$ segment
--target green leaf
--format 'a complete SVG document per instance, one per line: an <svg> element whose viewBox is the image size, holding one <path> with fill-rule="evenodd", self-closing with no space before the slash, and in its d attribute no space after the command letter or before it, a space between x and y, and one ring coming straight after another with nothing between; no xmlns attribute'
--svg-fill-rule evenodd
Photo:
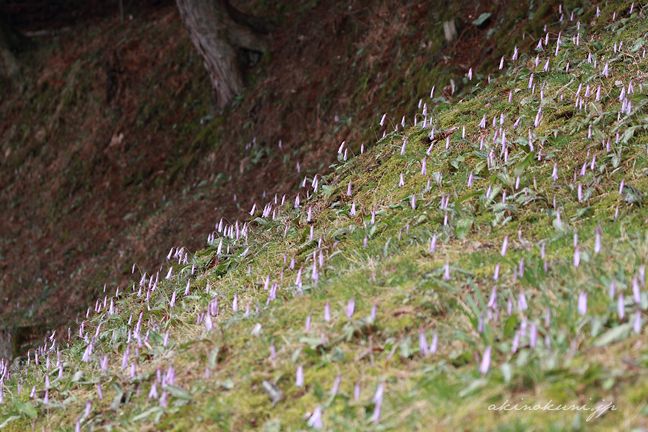
<svg viewBox="0 0 648 432"><path fill-rule="evenodd" d="M466 200L476 196L480 196L484 194L484 192L480 190L481 191L477 191L471 192L459 198L456 202L462 202Z"/></svg>
<svg viewBox="0 0 648 432"><path fill-rule="evenodd" d="M137 415L130 420L133 421L137 421L147 419L150 415L158 412L163 411L163 408L159 406L155 406Z"/></svg>
<svg viewBox="0 0 648 432"><path fill-rule="evenodd" d="M293 353L291 356L291 361L294 363L296 363L298 359L301 352L301 348L297 348Z"/></svg>
<svg viewBox="0 0 648 432"><path fill-rule="evenodd" d="M508 363L503 363L500 367L500 372L501 370L504 379L507 383L511 381L512 375L512 368L510 364Z"/></svg>
<svg viewBox="0 0 648 432"><path fill-rule="evenodd" d="M640 207L642 204L642 195L641 191L632 185L627 184L623 186L622 195L624 199L628 204L633 204L637 203Z"/></svg>
<svg viewBox="0 0 648 432"><path fill-rule="evenodd" d="M2 429L8 425L11 422L21 418L18 416L12 416L8 418L1 424L0 425L0 429Z"/></svg>
<svg viewBox="0 0 648 432"><path fill-rule="evenodd" d="M191 399L191 395L185 390L180 387L172 385L166 385L166 390L173 396L180 399L189 400Z"/></svg>
<svg viewBox="0 0 648 432"><path fill-rule="evenodd" d="M403 358L407 358L411 357L413 353L412 344L411 338L408 336L399 344L400 352L400 353Z"/></svg>
<svg viewBox="0 0 648 432"><path fill-rule="evenodd" d="M118 382L113 380L112 385L112 386L116 393L114 398L110 406L115 411L116 411L120 408L122 398L124 393L122 385Z"/></svg>
<svg viewBox="0 0 648 432"><path fill-rule="evenodd" d="M500 180L502 184L510 188L514 188L514 180L506 173L500 173L496 175L496 178Z"/></svg>
<svg viewBox="0 0 648 432"><path fill-rule="evenodd" d="M482 13L477 19L472 22L473 25L478 26L482 25L487 20L490 18L491 14L492 13Z"/></svg>
<svg viewBox="0 0 648 432"><path fill-rule="evenodd" d="M586 207L584 208L578 209L576 213L577 219L579 219L587 217L594 213L594 211L593 207Z"/></svg>
<svg viewBox="0 0 648 432"><path fill-rule="evenodd" d="M515 315L511 315L507 320L504 327L504 338L508 339L512 337L518 324L518 321Z"/></svg>
<svg viewBox="0 0 648 432"><path fill-rule="evenodd" d="M632 53L639 51L645 43L645 39L642 37L636 40L632 48L631 47L631 52L634 52Z"/></svg>
<svg viewBox="0 0 648 432"><path fill-rule="evenodd" d="M232 379L231 378L227 378L227 379L219 383L220 386L226 390L230 390L234 388L234 383Z"/></svg>
<svg viewBox="0 0 648 432"><path fill-rule="evenodd" d="M470 231L473 225L473 219L467 218L462 218L457 221L455 225L455 233L459 239L465 238Z"/></svg>
<svg viewBox="0 0 648 432"><path fill-rule="evenodd" d="M625 130L623 134L621 136L619 140L620 145L621 144L626 144L631 140L634 135L635 131L641 126L632 126Z"/></svg>
<svg viewBox="0 0 648 432"><path fill-rule="evenodd" d="M347 228L339 228L330 236L337 241L339 241L341 238L349 233L349 229Z"/></svg>
<svg viewBox="0 0 648 432"><path fill-rule="evenodd" d="M257 222L258 224L263 226L267 226L268 222L266 219L259 217L258 217L254 219L253 222Z"/></svg>
<svg viewBox="0 0 648 432"><path fill-rule="evenodd" d="M79 381L83 378L84 374L83 371L76 371L73 375L70 380L71 383L75 383Z"/></svg>
<svg viewBox="0 0 648 432"><path fill-rule="evenodd" d="M385 258L389 256L389 245L391 241L391 238L389 238L385 243L385 244L383 247L383 257L385 257Z"/></svg>
<svg viewBox="0 0 648 432"><path fill-rule="evenodd" d="M333 352L331 360L334 362L343 362L345 358L345 356L343 350L339 347L335 347L333 351Z"/></svg>
<svg viewBox="0 0 648 432"><path fill-rule="evenodd" d="M268 395L271 399L273 407L280 401L284 398L282 391L273 383L269 381L265 380L262 383L262 388Z"/></svg>
<svg viewBox="0 0 648 432"><path fill-rule="evenodd" d="M535 152L530 152L524 159L515 166L514 171L514 175L516 178L522 175L530 165L531 165L536 154Z"/></svg>
<svg viewBox="0 0 648 432"><path fill-rule="evenodd" d="M219 346L215 346L211 351L208 358L208 366L210 369L214 369L216 367L219 350Z"/></svg>
<svg viewBox="0 0 648 432"><path fill-rule="evenodd" d="M459 392L458 395L461 399L462 398L472 393L473 393L479 389L485 387L488 381L487 380L482 378L483 379L477 379L475 380L470 384Z"/></svg>
<svg viewBox="0 0 648 432"><path fill-rule="evenodd" d="M626 323L613 328L607 331L600 336L595 341L593 345L597 347L605 346L622 340L626 338L630 332L632 328L632 323Z"/></svg>
<svg viewBox="0 0 648 432"><path fill-rule="evenodd" d="M14 398L14 404L17 410L32 419L36 419L37 417L37 411L35 407L29 402L24 403L19 400L18 398Z"/></svg>
<svg viewBox="0 0 648 432"><path fill-rule="evenodd" d="M322 344L322 341L320 337L308 337L304 336L299 339L299 343L303 343L309 345L311 349L315 350L318 347Z"/></svg>

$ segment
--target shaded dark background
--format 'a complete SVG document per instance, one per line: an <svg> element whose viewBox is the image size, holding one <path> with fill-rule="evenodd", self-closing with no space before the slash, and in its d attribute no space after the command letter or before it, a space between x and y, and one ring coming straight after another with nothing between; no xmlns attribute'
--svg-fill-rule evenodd
<svg viewBox="0 0 648 432"><path fill-rule="evenodd" d="M82 23L86 25L105 18L119 16L119 0L27 0L23 1L15 0L0 0L0 13L21 31L58 30L65 27L77 26ZM174 4L174 0L140 0L134 1L124 0L123 6L126 20L129 14L136 14L145 12L149 10Z"/></svg>

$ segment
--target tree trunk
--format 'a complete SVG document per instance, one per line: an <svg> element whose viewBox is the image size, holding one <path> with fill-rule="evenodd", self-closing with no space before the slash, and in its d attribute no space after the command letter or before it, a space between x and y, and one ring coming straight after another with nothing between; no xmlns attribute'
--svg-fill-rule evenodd
<svg viewBox="0 0 648 432"><path fill-rule="evenodd" d="M25 51L32 46L31 40L23 35L4 17L0 15L0 76L6 77L10 77L16 74L19 69L19 64L16 55Z"/></svg>
<svg viewBox="0 0 648 432"><path fill-rule="evenodd" d="M245 15L231 6L227 0L177 0L177 5L183 22L192 41L202 57L206 68L209 74L213 92L218 108L223 109L243 89L243 80L238 59L239 54L244 50L262 53L268 50L268 43L261 35L269 30L261 19Z"/></svg>

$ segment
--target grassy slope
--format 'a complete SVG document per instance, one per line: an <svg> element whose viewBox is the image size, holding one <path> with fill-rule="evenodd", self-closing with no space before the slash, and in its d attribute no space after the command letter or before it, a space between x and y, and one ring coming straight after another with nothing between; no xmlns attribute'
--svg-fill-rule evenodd
<svg viewBox="0 0 648 432"><path fill-rule="evenodd" d="M170 246L181 243L193 251L204 244L203 234L215 217L242 218L254 199L294 190L304 174L322 173L334 159L332 149L345 139L356 147L374 140L374 118L383 112L412 116L419 98L435 85L440 89L471 67L491 61L521 39L521 34L540 35L543 25L556 19L557 6L545 2L540 8L526 2L492 5L489 1L443 4L435 2L414 5L395 0L377 2L275 0L264 2L242 0L236 3L257 15L276 14L284 21L270 37L272 60L246 70L247 89L226 112L216 116L210 110L209 85L203 65L172 5L121 23L118 18L74 28L52 39L46 38L25 59L25 71L11 83L3 82L0 94L0 207L5 217L0 219L0 291L8 301L0 305L0 327L40 324L40 331L68 325L100 295L103 285L127 284L132 261L148 269L161 262ZM478 28L469 23L456 44L444 44L442 21L459 13L467 23L486 10L492 13L491 21ZM493 49L495 35L500 43Z"/></svg>
<svg viewBox="0 0 648 432"><path fill-rule="evenodd" d="M52 352L50 369L30 363L27 375L16 371L5 384L3 415L11 419L8 430L24 430L33 415L48 429L71 430L78 419L85 430L104 427L138 430L160 427L181 430L218 425L224 429L307 430L306 413L321 405L328 430L445 429L561 430L568 429L628 430L642 425L648 412L644 330L635 335L631 323L648 305L648 296L642 291L640 305L633 302L633 277L641 272L648 255L648 241L644 229L648 210L632 201L629 185L619 194L621 180L640 191L646 189L646 60L642 57L647 28L643 14L628 15L629 4L615 4L580 28L581 44L575 47L576 23L564 23L561 49L555 58L555 34L536 68L534 59L523 55L489 85L482 83L454 106L437 99L434 111L435 140L428 156L429 132L419 125L388 134L366 153L339 163L314 194L310 180L295 211L292 199L274 208L277 217L251 217L248 238L234 239L217 235L212 247L190 256L186 265L174 258L161 268L159 284L146 304L146 281L141 292L120 293L114 315L105 310L85 321L85 332L91 340L101 325L89 363L80 361L87 344L74 335L69 349L61 350L62 379ZM599 400L613 401L617 409L587 423L588 412L501 412L489 410L488 405L523 399L533 404L560 403L594 406ZM493 164L486 163L495 130L491 121L503 112L509 157L505 163L496 150ZM172 364L176 373L174 385L155 385L164 400L147 398L159 368L163 376ZM633 79L632 114L618 116L620 90ZM625 296L626 317L621 319L607 292L612 281ZM217 299L218 309L211 332L197 319ZM421 331L429 342L438 333L438 351L426 356L418 349ZM593 87L583 110L573 108L579 83ZM384 385L384 400L378 425L372 420L377 385ZM490 345L493 361L487 374L478 372L479 358ZM317 285L312 278L314 253L324 256ZM587 315L576 312L580 292L588 293ZM142 316L142 345L128 338ZM274 406L264 388L276 387L284 398ZM594 232L601 225L603 251L594 253ZM295 387L296 367L304 367L305 387ZM578 232L580 264L574 267L574 232ZM529 335L534 323L539 331L537 346L529 347ZM278 284L276 299L269 302L265 284ZM49 402L44 403L44 374L50 373ZM492 288L497 290L496 307L486 312ZM528 130L534 134L535 153L529 158ZM538 86L534 95L527 87L531 71ZM345 312L350 299L355 299L355 311L350 319ZM525 327L516 353L512 353L513 339ZM337 374L341 377L337 396L330 396ZM532 125L541 105L544 113L538 128ZM294 282L302 268L303 296ZM529 309L517 307L520 293L524 293ZM109 368L102 373L98 361L107 355ZM588 50L597 58L597 68L587 62ZM353 399L355 382L360 382L360 400ZM515 299L511 316L506 311L508 298ZM323 310L329 302L331 319L325 322ZM509 243L507 254L500 254L505 235ZM437 235L436 251L430 252L431 236ZM594 92L601 85L601 102L594 102ZM601 75L604 63L609 63L609 79ZM87 400L93 401L89 416L83 415ZM127 346L130 352L125 370L121 368ZM427 175L421 175L421 161L426 158ZM215 256L221 237L225 253ZM450 196L447 210L441 207L443 196ZM541 71L547 58L551 59L549 72ZM477 127L485 113L488 128ZM584 176L579 175L583 162L589 162ZM550 179L556 163L559 180ZM304 326L308 315L312 320L310 332ZM524 276L516 271L524 258ZM501 268L497 281L493 276L497 263ZM169 304L174 290L177 296L173 309ZM600 143L611 140L609 153ZM172 265L173 278L163 278ZM189 279L191 295L183 295ZM612 49L623 40L620 54ZM37 398L28 398L34 384ZM397 186L401 172L406 185ZM358 215L349 214L354 201ZM472 171L475 184L466 185ZM578 184L585 196L578 201ZM375 303L376 320L369 318ZM232 311L235 294L239 310ZM352 197L345 194L351 181ZM314 221L306 222L311 208ZM541 103L539 87L545 82Z"/></svg>

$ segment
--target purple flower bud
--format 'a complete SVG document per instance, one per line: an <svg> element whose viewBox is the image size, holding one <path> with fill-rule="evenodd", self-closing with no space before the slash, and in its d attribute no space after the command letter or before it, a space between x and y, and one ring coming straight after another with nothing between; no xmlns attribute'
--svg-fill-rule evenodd
<svg viewBox="0 0 648 432"><path fill-rule="evenodd" d="M425 334L423 327L419 328L419 351L423 354L421 355L425 356L429 355L429 351Z"/></svg>
<svg viewBox="0 0 648 432"><path fill-rule="evenodd" d="M518 332L516 332L513 339L511 346L511 352L512 354L516 353L517 349L518 349L520 340L520 336Z"/></svg>
<svg viewBox="0 0 648 432"><path fill-rule="evenodd" d="M360 400L361 390L361 385L359 380L355 383L354 390L354 399L355 401L359 401Z"/></svg>
<svg viewBox="0 0 648 432"><path fill-rule="evenodd" d="M434 252L436 248L437 236L438 235L434 234L430 242L430 253L434 253Z"/></svg>
<svg viewBox="0 0 648 432"><path fill-rule="evenodd" d="M633 290L634 301L638 306L641 302L641 294L638 279L636 275L633 278L632 284Z"/></svg>
<svg viewBox="0 0 648 432"><path fill-rule="evenodd" d="M346 314L347 318L351 318L354 312L355 305L355 301L354 299L350 299L347 305Z"/></svg>
<svg viewBox="0 0 648 432"><path fill-rule="evenodd" d="M300 288L302 285L302 268L300 268L296 277L295 285L299 286Z"/></svg>
<svg viewBox="0 0 648 432"><path fill-rule="evenodd" d="M522 291L519 296L518 301L518 309L520 309L522 311L526 310L528 307L524 291Z"/></svg>
<svg viewBox="0 0 648 432"><path fill-rule="evenodd" d="M172 297L170 301L170 308L173 308L175 303L176 296L176 292L174 291L172 295Z"/></svg>
<svg viewBox="0 0 648 432"><path fill-rule="evenodd" d="M536 346L537 342L537 338L538 334L537 325L535 321L534 320L531 324L530 328L529 341L530 347L533 348Z"/></svg>
<svg viewBox="0 0 648 432"><path fill-rule="evenodd" d="M496 280L499 278L500 265L499 261L496 265L494 270L494 274L493 279Z"/></svg>
<svg viewBox="0 0 648 432"><path fill-rule="evenodd" d="M301 366L298 366L296 374L296 379L295 384L297 387L301 387L304 386L304 379L303 370L303 366L299 365Z"/></svg>
<svg viewBox="0 0 648 432"><path fill-rule="evenodd" d="M623 293L619 293L618 298L617 307L619 320L623 320L625 316L625 304L624 297Z"/></svg>
<svg viewBox="0 0 648 432"><path fill-rule="evenodd" d="M635 313L635 317L633 323L633 331L638 334L641 332L642 324L641 315L641 311L637 310Z"/></svg>
<svg viewBox="0 0 648 432"><path fill-rule="evenodd" d="M127 346L123 356L122 363L122 369L124 369L127 367L129 358L130 350L130 346Z"/></svg>
<svg viewBox="0 0 648 432"><path fill-rule="evenodd" d="M208 315L216 316L218 314L219 310L218 298L216 298L209 303L208 308Z"/></svg>
<svg viewBox="0 0 648 432"><path fill-rule="evenodd" d="M356 206L355 202L353 202L351 207L350 214L350 215L355 216L356 214Z"/></svg>
<svg viewBox="0 0 648 432"><path fill-rule="evenodd" d="M381 403L383 399L384 387L383 383L379 383L376 392L370 401L376 404L380 404Z"/></svg>
<svg viewBox="0 0 648 432"><path fill-rule="evenodd" d="M319 406L317 406L309 418L307 424L308 426L318 430L323 428L322 415L322 408ZM384 116L383 119L384 121Z"/></svg>
<svg viewBox="0 0 648 432"><path fill-rule="evenodd" d="M436 353L436 352L438 348L438 333L435 332L433 336L433 338L429 348L429 353L432 354Z"/></svg>
<svg viewBox="0 0 648 432"><path fill-rule="evenodd" d="M313 279L317 284L317 282L319 278L319 274L316 263L314 263L313 266L312 274L311 275L311 279Z"/></svg>
<svg viewBox="0 0 648 432"><path fill-rule="evenodd" d="M204 324L207 331L209 331L213 330L213 321L212 321L210 313L206 313L204 319Z"/></svg>
<svg viewBox="0 0 648 432"><path fill-rule="evenodd" d="M491 357L491 350L492 348L490 344L485 350L479 367L479 372L483 374L487 373L490 367Z"/></svg>
<svg viewBox="0 0 648 432"><path fill-rule="evenodd" d="M508 235L504 238L501 250L501 256L505 256L507 251L508 245Z"/></svg>
<svg viewBox="0 0 648 432"><path fill-rule="evenodd" d="M496 306L497 294L497 288L493 286L487 306L489 308L493 308Z"/></svg>
<svg viewBox="0 0 648 432"><path fill-rule="evenodd" d="M148 399L158 399L157 384L155 381L152 385L150 390L148 394Z"/></svg>
<svg viewBox="0 0 648 432"><path fill-rule="evenodd" d="M377 309L377 305L376 301L373 305L370 315L371 320L375 322L376 318Z"/></svg>
<svg viewBox="0 0 648 432"><path fill-rule="evenodd" d="M324 319L327 323L328 322L331 320L330 313L330 308L329 301L327 300L324 307Z"/></svg>
<svg viewBox="0 0 648 432"><path fill-rule="evenodd" d="M586 315L587 313L587 294L583 291L581 291L579 295L578 301L578 305L577 309L579 314L582 315Z"/></svg>
<svg viewBox="0 0 648 432"><path fill-rule="evenodd" d="M573 257L573 263L574 267L578 267L580 263L580 248L578 247L576 247Z"/></svg>
<svg viewBox="0 0 648 432"><path fill-rule="evenodd" d="M341 380L341 373L340 375L339 372L334 381L333 386L331 390L331 396L333 396L337 395L339 389L339 385Z"/></svg>
<svg viewBox="0 0 648 432"><path fill-rule="evenodd" d="M611 300L615 297L615 281L613 281L610 283L609 290L609 296Z"/></svg>
<svg viewBox="0 0 648 432"><path fill-rule="evenodd" d="M600 252L602 248L601 239L602 232L601 227L599 224L596 228L595 237L595 241L594 252L595 254Z"/></svg>
<svg viewBox="0 0 648 432"><path fill-rule="evenodd" d="M449 262L447 261L444 267L444 280L450 280L450 271Z"/></svg>

